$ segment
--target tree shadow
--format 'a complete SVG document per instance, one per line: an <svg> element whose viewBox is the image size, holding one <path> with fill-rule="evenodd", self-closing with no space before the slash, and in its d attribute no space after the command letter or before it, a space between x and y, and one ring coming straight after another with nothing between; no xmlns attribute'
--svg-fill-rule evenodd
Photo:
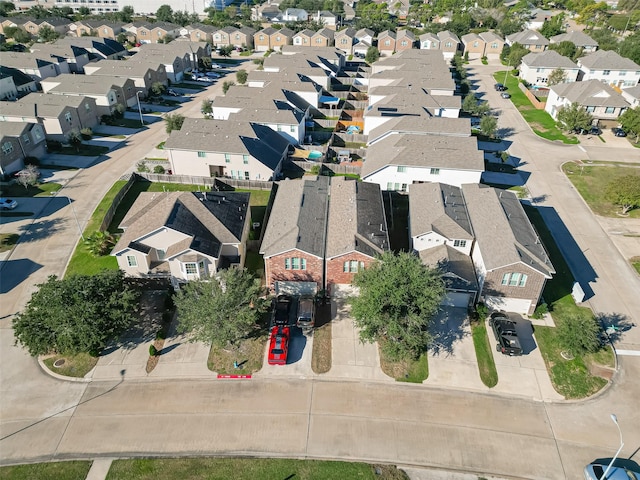
<svg viewBox="0 0 640 480"><path fill-rule="evenodd" d="M636 324L629 320L625 315L617 313L600 313L597 317L600 324L609 342L614 343L621 341L624 333L630 330L636 326Z"/></svg>
<svg viewBox="0 0 640 480"><path fill-rule="evenodd" d="M432 323L429 327L429 331L432 336L432 340L429 349L432 355L438 355L452 356L454 349L454 344L458 342L470 334L464 327L468 322L466 309L449 307L445 307L440 310Z"/></svg>
<svg viewBox="0 0 640 480"><path fill-rule="evenodd" d="M58 232L67 224L68 220L66 219L40 219L30 224L18 227L18 230L21 234L20 243L27 243L37 241L52 236Z"/></svg>
<svg viewBox="0 0 640 480"><path fill-rule="evenodd" d="M497 129L496 133L499 138L503 138L503 139L511 136L515 134L516 132L515 128L511 127L505 127Z"/></svg>
<svg viewBox="0 0 640 480"><path fill-rule="evenodd" d="M179 342L166 347L161 349L157 354L160 355L164 355L171 352L173 350L182 344L183 343Z"/></svg>
<svg viewBox="0 0 640 480"><path fill-rule="evenodd" d="M25 280L32 274L44 266L29 259L6 260L0 264L0 270L2 273L0 276L0 294L8 293Z"/></svg>

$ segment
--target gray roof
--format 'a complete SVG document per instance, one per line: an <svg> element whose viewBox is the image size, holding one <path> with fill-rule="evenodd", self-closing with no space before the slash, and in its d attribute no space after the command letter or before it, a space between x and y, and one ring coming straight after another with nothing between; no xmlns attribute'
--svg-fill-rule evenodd
<svg viewBox="0 0 640 480"><path fill-rule="evenodd" d="M190 32L194 31L195 30L199 30L203 31L207 33L213 33L219 30L219 27L214 26L200 23L194 23L183 27L186 29Z"/></svg>
<svg viewBox="0 0 640 480"><path fill-rule="evenodd" d="M630 70L635 71L640 70L640 66L628 58L620 56L619 54L613 51L603 50L599 50L589 54L578 59L578 64L590 69L601 70Z"/></svg>
<svg viewBox="0 0 640 480"><path fill-rule="evenodd" d="M40 93L31 93L14 102L1 102L0 111L5 115L35 116L45 118L58 118L63 111L68 107L75 108L79 108L84 101L96 102L95 100L80 96L51 95Z"/></svg>
<svg viewBox="0 0 640 480"><path fill-rule="evenodd" d="M370 143L372 143L389 132L397 133L443 135L469 137L471 129L470 120L467 118L455 118L437 117L421 116L417 117L413 116L399 116L386 121L381 125L371 130L368 137Z"/></svg>
<svg viewBox="0 0 640 480"><path fill-rule="evenodd" d="M36 53L26 52L22 53L18 52L0 52L0 64L5 67L22 68L30 69L37 68L47 65L51 65L57 63L52 59L44 59L43 56Z"/></svg>
<svg viewBox="0 0 640 480"><path fill-rule="evenodd" d="M369 107L364 114L365 117L379 116L388 117L407 115L437 117L441 114L440 109L461 109L461 97L457 96L437 95L430 95L419 89L414 89L410 91L389 86L377 87L370 91L370 95L382 94L387 93L387 96Z"/></svg>
<svg viewBox="0 0 640 480"><path fill-rule="evenodd" d="M477 141L474 137L453 137L430 135L413 135L399 134L388 136L367 148L367 157L362 168L362 176L365 177L389 165L422 167L427 168L438 168L484 171L484 157L482 152L478 150Z"/></svg>
<svg viewBox="0 0 640 480"><path fill-rule="evenodd" d="M537 271L548 279L555 271L537 235L516 195L512 192L477 184L464 184L462 190L477 243L480 250L485 267L489 271L515 264L522 263Z"/></svg>
<svg viewBox="0 0 640 480"><path fill-rule="evenodd" d="M448 239L473 240L473 233L464 199L459 187L438 183L424 183L422 184L412 184L409 188L410 237L414 237L431 232L437 233Z"/></svg>
<svg viewBox="0 0 640 480"><path fill-rule="evenodd" d="M598 42L596 41L586 34L580 31L573 31L565 33L554 36L550 38L551 43L560 43L564 41L568 41L572 43L578 47L593 46L599 46Z"/></svg>
<svg viewBox="0 0 640 480"><path fill-rule="evenodd" d="M270 128L259 124L247 122L237 122L230 120L213 120L186 118L181 129L172 131L163 148L187 151L201 151L217 153L227 153L248 154L261 163L273 170L277 167L289 145L284 137Z"/></svg>
<svg viewBox="0 0 640 480"><path fill-rule="evenodd" d="M221 244L235 244L240 243L249 208L249 193L231 192L168 192L164 193L142 192L136 200L120 225L124 232L113 250L112 255L127 248L149 251L142 237L163 227L180 232L191 237L188 242L181 242L166 252L167 258L176 255L187 248L215 257L219 257Z"/></svg>
<svg viewBox="0 0 640 480"><path fill-rule="evenodd" d="M43 59L47 60L48 58L59 57L67 59L74 59L83 55L88 55L87 50L81 47L70 44L55 43L53 44L35 43L31 48L31 52Z"/></svg>
<svg viewBox="0 0 640 480"><path fill-rule="evenodd" d="M522 63L530 67L552 68L573 69L578 69L578 66L567 57L561 55L557 52L552 50L548 50L538 53L529 53L522 58Z"/></svg>
<svg viewBox="0 0 640 480"><path fill-rule="evenodd" d="M77 46L85 49L90 52L97 52L106 57L114 55L122 56L126 54L127 50L123 45L112 39L96 37L84 37L67 37L61 38L55 41L54 45L66 45L68 44Z"/></svg>
<svg viewBox="0 0 640 480"><path fill-rule="evenodd" d="M435 268L439 268L442 272L445 285L448 290L458 291L477 292L478 286L472 259L470 257L450 246L445 244L440 244L439 246L423 250L419 252L419 256L423 264Z"/></svg>
<svg viewBox="0 0 640 480"><path fill-rule="evenodd" d="M266 258L295 249L302 251L320 258L324 257L325 237L329 177L320 176L295 180L285 180L278 183L277 190L271 213L262 242L260 251Z"/></svg>
<svg viewBox="0 0 640 480"><path fill-rule="evenodd" d="M437 38L441 41L451 40L460 43L459 37L454 33L450 31L446 30L437 33Z"/></svg>
<svg viewBox="0 0 640 480"><path fill-rule="evenodd" d="M327 229L326 252L327 259L339 256L349 252L356 251L368 256L373 257L389 249L389 239L380 187L376 184L351 180L344 177L333 177L330 183L329 212Z"/></svg>
<svg viewBox="0 0 640 480"><path fill-rule="evenodd" d="M623 87L622 92L627 94L631 97L635 99L640 99L640 84L633 87L624 88Z"/></svg>
<svg viewBox="0 0 640 480"><path fill-rule="evenodd" d="M35 81L32 77L17 69L0 65L0 78L11 77L13 78L14 84L16 87L35 82Z"/></svg>
<svg viewBox="0 0 640 480"><path fill-rule="evenodd" d="M25 130L30 126L35 124L28 122L8 122L4 121L0 123L0 138L5 137L17 137L23 134Z"/></svg>
<svg viewBox="0 0 640 480"><path fill-rule="evenodd" d="M551 88L559 97L564 97L572 103L577 103L583 106L623 107L628 107L629 103L615 90L609 85L595 79L591 80L553 85Z"/></svg>
<svg viewBox="0 0 640 480"><path fill-rule="evenodd" d="M545 46L550 44L549 40L545 38L542 34L534 30L527 29L523 31L512 34L507 36L507 40L512 44L517 42L523 45L536 45Z"/></svg>
<svg viewBox="0 0 640 480"><path fill-rule="evenodd" d="M82 94L105 95L111 90L113 86L125 87L126 83L130 81L128 78L120 77L92 76L68 74L62 74L55 77L45 79L42 83L49 85L57 84L53 87L47 89L47 92L55 92L77 94Z"/></svg>
<svg viewBox="0 0 640 480"><path fill-rule="evenodd" d="M362 38L367 36L371 36L373 38L377 37L376 36L375 32L372 30L367 28L363 28L358 30L357 29L355 36L357 38Z"/></svg>
<svg viewBox="0 0 640 480"><path fill-rule="evenodd" d="M161 68L164 69L162 66L160 61L151 61L136 59L132 58L128 60L102 60L90 66L98 66L97 70L91 73L91 75L105 75L128 76L132 78L145 76L149 70L156 71Z"/></svg>

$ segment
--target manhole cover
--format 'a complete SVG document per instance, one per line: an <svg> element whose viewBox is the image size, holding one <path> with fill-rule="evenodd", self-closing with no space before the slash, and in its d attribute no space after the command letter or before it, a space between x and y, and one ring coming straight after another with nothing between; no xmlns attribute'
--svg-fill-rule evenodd
<svg viewBox="0 0 640 480"><path fill-rule="evenodd" d="M57 359L53 364L54 367L57 368L61 368L65 363L66 362L65 359Z"/></svg>

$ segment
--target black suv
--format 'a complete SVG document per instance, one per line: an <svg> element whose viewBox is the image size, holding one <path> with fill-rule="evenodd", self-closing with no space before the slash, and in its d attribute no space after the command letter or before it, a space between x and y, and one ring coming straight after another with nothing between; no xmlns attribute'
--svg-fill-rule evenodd
<svg viewBox="0 0 640 480"><path fill-rule="evenodd" d="M273 299L273 307L271 321L271 329L275 326L291 326L291 314L290 314L293 302L293 298L289 295L281 294Z"/></svg>
<svg viewBox="0 0 640 480"><path fill-rule="evenodd" d="M507 89L507 87L501 83L496 83L494 86L495 90L501 92L506 91Z"/></svg>
<svg viewBox="0 0 640 480"><path fill-rule="evenodd" d="M498 312L494 312L491 316L489 323L492 328L495 337L498 343L496 345L496 350L504 355L517 356L522 355L522 350L515 327L516 323L510 320L506 314Z"/></svg>

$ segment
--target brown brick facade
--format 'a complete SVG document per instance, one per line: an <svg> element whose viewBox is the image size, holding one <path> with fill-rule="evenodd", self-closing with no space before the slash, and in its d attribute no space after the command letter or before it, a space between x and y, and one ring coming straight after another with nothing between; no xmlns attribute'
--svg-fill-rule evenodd
<svg viewBox="0 0 640 480"><path fill-rule="evenodd" d="M291 250L291 251L264 259L265 265L265 277L267 286L273 291L275 282L282 281L316 282L318 290L323 289L323 259L298 250ZM285 258L304 258L306 261L306 270L285 269Z"/></svg>
<svg viewBox="0 0 640 480"><path fill-rule="evenodd" d="M523 264L518 264L495 270L487 273L483 287L482 296L500 296L508 298L519 298L532 300L532 306L528 314L533 313L542 293L546 279L543 275ZM526 285L523 287L502 285L502 278L505 273L519 273L527 275Z"/></svg>
<svg viewBox="0 0 640 480"><path fill-rule="evenodd" d="M326 267L327 271L326 279L327 285L327 290L332 293L334 284L351 284L356 273L344 272L344 263L350 261L364 262L365 268L369 266L375 259L358 252L350 252L347 254L333 258L327 261Z"/></svg>

